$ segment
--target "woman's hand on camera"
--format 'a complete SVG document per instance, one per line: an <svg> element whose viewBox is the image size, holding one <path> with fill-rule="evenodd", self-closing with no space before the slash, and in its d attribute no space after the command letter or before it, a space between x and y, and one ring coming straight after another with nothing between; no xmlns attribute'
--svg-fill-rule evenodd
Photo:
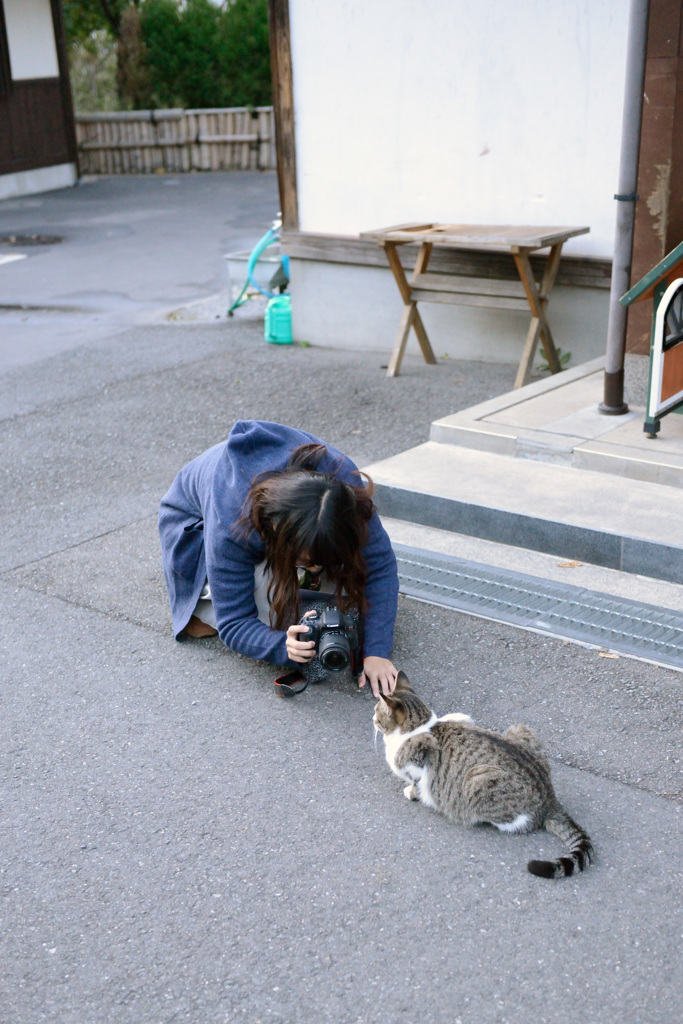
<svg viewBox="0 0 683 1024"><path fill-rule="evenodd" d="M306 663L312 660L315 655L315 642L312 640L299 640L299 633L308 633L308 627L302 624L298 623L290 626L286 633L286 648L289 659L297 663Z"/></svg>
<svg viewBox="0 0 683 1024"><path fill-rule="evenodd" d="M358 680L359 688L363 688L369 681L373 695L378 698L381 694L388 695L395 689L398 671L390 660L375 656L369 656L364 659L364 668Z"/></svg>

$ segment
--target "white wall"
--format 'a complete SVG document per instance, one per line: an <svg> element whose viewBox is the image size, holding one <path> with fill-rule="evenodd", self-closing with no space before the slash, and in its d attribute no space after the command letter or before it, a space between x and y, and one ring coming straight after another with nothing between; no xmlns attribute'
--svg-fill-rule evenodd
<svg viewBox="0 0 683 1024"><path fill-rule="evenodd" d="M377 364L388 363L395 340L403 306L390 270L292 259L290 263L293 325L294 338L317 346L383 353ZM447 305L436 303L420 303L420 312L437 358L467 359L515 364L520 361L530 319L530 312ZM549 318L556 346L571 354L572 367L605 353L609 292L600 289L557 286L553 291L549 307ZM415 335L411 329L406 351L423 361ZM535 364L541 359L542 348L540 344Z"/></svg>
<svg viewBox="0 0 683 1024"><path fill-rule="evenodd" d="M4 9L12 76L13 80L59 77L59 70L50 0L4 0Z"/></svg>
<svg viewBox="0 0 683 1024"><path fill-rule="evenodd" d="M567 243L566 253L611 257L613 246L629 0L347 0L320 4L320 0L290 0L300 224L302 230L347 234L409 220L494 223L590 225L591 233Z"/></svg>
<svg viewBox="0 0 683 1024"><path fill-rule="evenodd" d="M78 177L75 164L69 163L42 168L38 168L26 171L0 175L0 200L12 198L66 188L75 185Z"/></svg>

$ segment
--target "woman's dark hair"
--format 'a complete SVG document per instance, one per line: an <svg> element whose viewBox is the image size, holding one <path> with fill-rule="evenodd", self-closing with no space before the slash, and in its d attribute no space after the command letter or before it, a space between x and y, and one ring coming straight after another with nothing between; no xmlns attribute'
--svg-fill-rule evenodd
<svg viewBox="0 0 683 1024"><path fill-rule="evenodd" d="M338 607L345 612L355 607L362 615L366 609L365 589L366 569L362 553L373 508L371 497L375 486L368 477L365 483L359 473L359 485L346 484L332 474L319 472L317 467L328 452L323 445L310 443L295 449L285 470L261 475L252 483L237 530L244 536L256 529L265 544L266 569L273 572L268 594L275 628L284 629L300 618L299 589L296 562L304 556L309 564L322 565L330 579L335 582Z"/></svg>

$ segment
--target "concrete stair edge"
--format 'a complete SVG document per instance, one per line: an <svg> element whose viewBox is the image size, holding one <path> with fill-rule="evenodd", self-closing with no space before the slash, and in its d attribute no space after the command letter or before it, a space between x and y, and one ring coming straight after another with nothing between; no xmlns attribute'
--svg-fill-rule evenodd
<svg viewBox="0 0 683 1024"><path fill-rule="evenodd" d="M680 490L657 482L642 482L636 492L630 479L611 474L519 459L429 442L366 468L376 487L375 498L380 514L430 527L577 560L675 583L683 582L683 524L683 500ZM561 508L552 496L554 487L571 489L572 509ZM580 513L583 506L592 503L598 494L603 498L603 518ZM509 478L512 469L517 480L508 486L516 501L501 500L500 478ZM455 478L467 480L466 494L458 495L456 487L435 483ZM621 522L612 522L611 508L621 513ZM525 486L531 496L525 501ZM680 537L680 543L671 543L671 539Z"/></svg>

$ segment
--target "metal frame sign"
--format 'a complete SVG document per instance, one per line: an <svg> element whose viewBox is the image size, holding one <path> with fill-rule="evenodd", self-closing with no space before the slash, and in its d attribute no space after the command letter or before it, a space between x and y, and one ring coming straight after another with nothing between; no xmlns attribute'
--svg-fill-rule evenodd
<svg viewBox="0 0 683 1024"><path fill-rule="evenodd" d="M653 319L650 374L647 414L644 426L646 433L656 434L660 427L660 417L683 405L683 276L671 282L656 303L656 311Z"/></svg>
<svg viewBox="0 0 683 1024"><path fill-rule="evenodd" d="M683 273L683 243L682 241L619 300L624 307L651 298L653 302L650 354L650 373L644 431L654 438L660 429L660 416L683 409L683 276L677 276Z"/></svg>

